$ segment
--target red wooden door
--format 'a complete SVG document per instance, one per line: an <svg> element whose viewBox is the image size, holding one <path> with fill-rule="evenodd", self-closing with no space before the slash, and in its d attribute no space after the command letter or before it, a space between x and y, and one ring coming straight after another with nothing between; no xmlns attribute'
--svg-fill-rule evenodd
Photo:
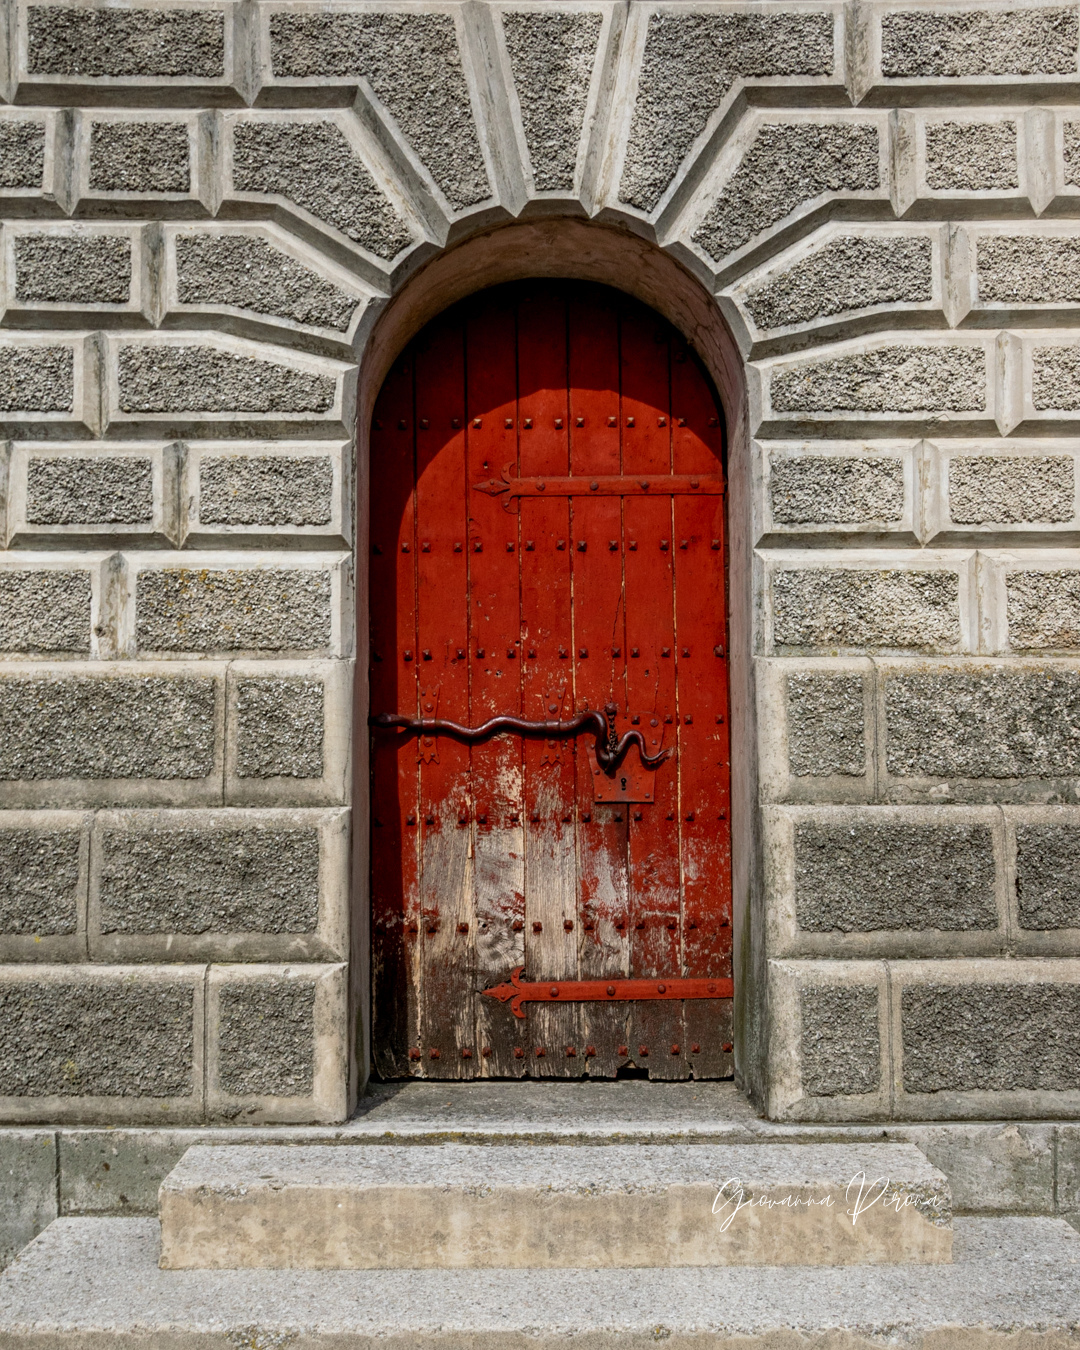
<svg viewBox="0 0 1080 1350"><path fill-rule="evenodd" d="M655 1078L724 1077L731 1073L731 914L722 419L707 379L682 338L658 315L613 290L577 283L530 282L481 292L431 323L398 359L378 398L371 437L371 713L475 728L495 717L564 724L613 704L615 737L638 731L648 756L669 752L657 769L646 769L634 744L611 776L595 762L608 745L595 731L503 732L481 741L426 728L372 730L373 1041L376 1070L384 1077L608 1077L634 1069ZM524 1002L483 993L513 979L527 990Z"/></svg>

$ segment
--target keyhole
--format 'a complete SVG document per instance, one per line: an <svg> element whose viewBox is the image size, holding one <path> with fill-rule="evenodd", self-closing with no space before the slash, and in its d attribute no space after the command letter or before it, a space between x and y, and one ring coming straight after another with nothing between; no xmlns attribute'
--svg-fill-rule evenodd
<svg viewBox="0 0 1080 1350"><path fill-rule="evenodd" d="M621 786L623 791L627 790L627 785L628 781L626 777L621 777Z"/></svg>

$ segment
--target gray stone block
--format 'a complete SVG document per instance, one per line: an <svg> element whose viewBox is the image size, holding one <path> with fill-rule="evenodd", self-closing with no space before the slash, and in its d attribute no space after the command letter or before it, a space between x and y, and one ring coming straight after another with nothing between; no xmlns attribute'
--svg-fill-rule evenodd
<svg viewBox="0 0 1080 1350"><path fill-rule="evenodd" d="M1035 349L1032 355L1032 401L1035 410L1080 410L1080 346L1057 346Z"/></svg>
<svg viewBox="0 0 1080 1350"><path fill-rule="evenodd" d="M1071 825L1018 823L1016 827L1016 885L1019 925L1024 930L1047 931L1080 927L1080 830Z"/></svg>
<svg viewBox="0 0 1080 1350"><path fill-rule="evenodd" d="M194 1094L194 988L190 980L139 980L131 974L98 973L68 980L54 972L51 978L24 978L0 982L0 1096L19 1098L62 1097L177 1098Z"/></svg>
<svg viewBox="0 0 1080 1350"><path fill-rule="evenodd" d="M1009 646L1015 650L1074 650L1080 647L1080 571L1063 570L1011 570L1006 573L1006 605Z"/></svg>
<svg viewBox="0 0 1080 1350"><path fill-rule="evenodd" d="M77 931L81 867L81 831L75 830L0 828L0 935L50 936L72 935Z"/></svg>
<svg viewBox="0 0 1080 1350"><path fill-rule="evenodd" d="M1017 128L1014 122L932 122L926 126L926 184L934 191L980 191L1015 189L1019 187L1017 152Z"/></svg>
<svg viewBox="0 0 1080 1350"><path fill-rule="evenodd" d="M1076 774L1080 768L1080 672L1058 668L1036 670L997 669L906 672L891 669L885 675L886 764L890 774L901 777L1012 779Z"/></svg>
<svg viewBox="0 0 1080 1350"><path fill-rule="evenodd" d="M233 137L233 184L237 191L283 196L380 258L390 260L411 242L411 231L379 187L339 127L331 121L247 121L236 124Z"/></svg>
<svg viewBox="0 0 1080 1350"><path fill-rule="evenodd" d="M27 488L25 518L29 525L66 525L141 524L153 521L153 463L151 459L131 456L111 456L104 452L94 457L75 456L29 458L27 466Z"/></svg>
<svg viewBox="0 0 1080 1350"><path fill-rule="evenodd" d="M738 249L794 211L798 206L824 194L877 189L880 185L879 131L876 125L802 122L763 125L692 238L712 259L719 260Z"/></svg>
<svg viewBox="0 0 1080 1350"><path fill-rule="evenodd" d="M213 771L215 760L215 680L206 677L145 675L133 676L0 676L0 780L97 779L203 779Z"/></svg>
<svg viewBox="0 0 1080 1350"><path fill-rule="evenodd" d="M777 644L805 648L852 648L879 647L936 650L956 648L960 640L959 607L959 578L956 572L942 570L819 568L775 571L772 583L774 640Z"/></svg>
<svg viewBox="0 0 1080 1350"><path fill-rule="evenodd" d="M905 1127L901 1136L921 1150L934 1166L948 1175L955 1214L1024 1214L1047 1215L1054 1213L1054 1125L1005 1123Z"/></svg>
<svg viewBox="0 0 1080 1350"><path fill-rule="evenodd" d="M882 71L887 78L953 78L979 76L1074 74L1077 67L1077 14L1072 8L1033 7L934 11L906 10L884 14L881 25Z"/></svg>
<svg viewBox="0 0 1080 1350"><path fill-rule="evenodd" d="M319 80L329 77L364 77L452 205L459 210L488 198L491 192L479 142L453 20L449 13L417 12L272 13L269 22L272 67L275 78Z"/></svg>
<svg viewBox="0 0 1080 1350"><path fill-rule="evenodd" d="M1064 123L1062 127L1063 139L1063 166L1065 183L1070 186L1080 186L1080 122L1071 121Z"/></svg>
<svg viewBox="0 0 1080 1350"><path fill-rule="evenodd" d="M928 411L979 411L986 408L986 357L981 347L901 345L897 344L839 357L806 361L776 372L771 383L771 400L774 411L791 412L855 411L870 413Z"/></svg>
<svg viewBox="0 0 1080 1350"><path fill-rule="evenodd" d="M866 821L838 823L799 821L795 827L795 899L798 927L809 932L940 931L990 930L997 927L993 833L987 824L906 824Z"/></svg>
<svg viewBox="0 0 1080 1350"><path fill-rule="evenodd" d="M0 119L0 188L29 190L42 187L44 178L46 130L44 121L40 119L6 119Z"/></svg>
<svg viewBox="0 0 1080 1350"><path fill-rule="evenodd" d="M221 77L224 72L224 12L215 9L93 8L51 4L30 6L27 12L27 61L30 74L51 74L72 77Z"/></svg>
<svg viewBox="0 0 1080 1350"><path fill-rule="evenodd" d="M126 303L130 300L132 275L130 239L123 237L95 236L78 238L66 236L22 234L15 239L14 248L16 278L15 297L21 303Z"/></svg>
<svg viewBox="0 0 1080 1350"><path fill-rule="evenodd" d="M56 569L24 570L0 569L0 653L88 653L91 645L91 577L86 569L63 571Z"/></svg>
<svg viewBox="0 0 1080 1350"><path fill-rule="evenodd" d="M0 346L0 412L69 412L73 410L74 392L74 355L71 346Z"/></svg>
<svg viewBox="0 0 1080 1350"><path fill-rule="evenodd" d="M958 524L986 524L1049 523L1073 520L1076 511L1075 464L1071 456L996 456L958 455L950 458L948 472L949 516Z"/></svg>
<svg viewBox="0 0 1080 1350"><path fill-rule="evenodd" d="M149 825L130 830L108 830L101 832L98 896L100 930L104 933L276 933L314 933L318 920L320 853L317 829L289 829L250 825L236 828L180 829ZM0 858L4 838L0 833Z"/></svg>
<svg viewBox="0 0 1080 1350"><path fill-rule="evenodd" d="M136 644L139 651L277 651L326 649L331 642L331 574L326 570L253 568L215 569L192 567L141 570L137 576L135 605Z"/></svg>
<svg viewBox="0 0 1080 1350"><path fill-rule="evenodd" d="M877 988L845 986L804 988L800 992L802 1079L804 1093L814 1098L864 1094L877 1091L881 1078Z"/></svg>
<svg viewBox="0 0 1080 1350"><path fill-rule="evenodd" d="M117 373L122 413L242 412L256 413L324 413L333 406L336 392L334 378L199 345L132 345L120 348Z"/></svg>
<svg viewBox="0 0 1080 1350"><path fill-rule="evenodd" d="M57 1133L59 1173L59 1213L66 1215L120 1214L133 1215L157 1215L159 1184L192 1144L206 1137L189 1129L160 1130L64 1130Z"/></svg>
<svg viewBox="0 0 1080 1350"><path fill-rule="evenodd" d="M1071 984L995 983L980 984L911 984L903 988L901 999L904 1091L911 1093L1036 1090L1063 1091L1080 1088L1080 987Z"/></svg>
<svg viewBox="0 0 1080 1350"><path fill-rule="evenodd" d="M787 676L788 755L791 773L795 776L864 775L867 767L867 754L863 678L858 675L836 675L806 673Z"/></svg>
<svg viewBox="0 0 1080 1350"><path fill-rule="evenodd" d="M308 526L329 524L332 515L333 463L329 457L269 455L263 456L222 455L215 457L204 456L200 462L198 511L200 525L219 525Z"/></svg>
<svg viewBox="0 0 1080 1350"><path fill-rule="evenodd" d="M979 302L1029 304L1074 303L1080 301L1080 239L1064 236L1006 236L981 236L977 242L976 259Z"/></svg>
<svg viewBox="0 0 1080 1350"><path fill-rule="evenodd" d="M318 778L323 774L324 690L322 681L297 677L240 679L237 688L237 776L243 778L266 778L277 777Z"/></svg>
<svg viewBox="0 0 1080 1350"><path fill-rule="evenodd" d="M738 79L759 77L832 75L834 65L832 19L828 14L787 14L741 13L682 14L660 11L650 15L619 198L647 212L657 204L695 140Z"/></svg>
<svg viewBox="0 0 1080 1350"><path fill-rule="evenodd" d="M763 330L801 323L866 307L929 301L932 297L932 239L928 236L892 236L880 238L852 235L838 238L751 290L745 303L757 327Z"/></svg>
<svg viewBox="0 0 1080 1350"><path fill-rule="evenodd" d="M8 1265L25 1245L57 1217L57 1158L56 1135L52 1130L4 1130L0 1135L0 1177L5 1179L0 1186L0 1269Z"/></svg>
<svg viewBox="0 0 1080 1350"><path fill-rule="evenodd" d="M572 190L602 17L600 13L557 11L510 11L503 14L503 30L519 103L535 188L540 191Z"/></svg>
<svg viewBox="0 0 1080 1350"><path fill-rule="evenodd" d="M219 995L220 1021L218 1035L218 1090L230 1096L309 1096L314 1088L315 1032L315 981L269 977L264 980L222 985Z"/></svg>
<svg viewBox="0 0 1080 1350"><path fill-rule="evenodd" d="M852 456L799 455L773 459L770 466L770 501L773 520L782 525L818 524L851 524L874 520L897 523L902 517L905 503L904 462L898 457L865 458Z"/></svg>
<svg viewBox="0 0 1080 1350"><path fill-rule="evenodd" d="M98 192L157 193L189 193L191 184L190 153L190 131L187 122L139 121L123 122L108 120L91 123L89 158L89 188Z"/></svg>

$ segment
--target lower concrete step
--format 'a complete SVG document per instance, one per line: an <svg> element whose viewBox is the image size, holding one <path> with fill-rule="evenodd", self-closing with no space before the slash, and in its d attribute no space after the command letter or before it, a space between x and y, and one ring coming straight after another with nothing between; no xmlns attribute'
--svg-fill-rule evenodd
<svg viewBox="0 0 1080 1350"><path fill-rule="evenodd" d="M0 1277L0 1347L8 1350L461 1350L646 1350L662 1342L667 1350L946 1350L1075 1350L1080 1344L1080 1235L1059 1219L956 1219L955 1263L918 1266L615 1270L160 1271L158 1223L147 1219L69 1219L54 1221Z"/></svg>
<svg viewBox="0 0 1080 1350"><path fill-rule="evenodd" d="M161 1186L162 1268L501 1268L833 1265L949 1262L952 1234L948 1181L913 1145L848 1145L478 1146L193 1146Z"/></svg>

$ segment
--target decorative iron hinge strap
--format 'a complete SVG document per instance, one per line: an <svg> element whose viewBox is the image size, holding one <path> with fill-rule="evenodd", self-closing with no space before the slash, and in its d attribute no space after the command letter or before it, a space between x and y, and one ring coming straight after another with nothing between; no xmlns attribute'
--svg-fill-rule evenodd
<svg viewBox="0 0 1080 1350"><path fill-rule="evenodd" d="M483 989L483 994L511 1004L514 1015L524 1019L521 1003L534 1001L548 1003L591 1001L609 1002L653 1000L724 999L733 998L733 980L723 978L667 978L658 980L626 979L571 981L523 982L520 978L524 966L512 970L510 982Z"/></svg>
<svg viewBox="0 0 1080 1350"><path fill-rule="evenodd" d="M656 496L672 495L719 496L724 495L724 481L720 476L696 475L610 475L558 477L548 476L521 478L510 476L511 463L504 467L502 477L484 480L473 485L474 490L496 497L504 494L504 508L513 511L515 502L521 497Z"/></svg>

